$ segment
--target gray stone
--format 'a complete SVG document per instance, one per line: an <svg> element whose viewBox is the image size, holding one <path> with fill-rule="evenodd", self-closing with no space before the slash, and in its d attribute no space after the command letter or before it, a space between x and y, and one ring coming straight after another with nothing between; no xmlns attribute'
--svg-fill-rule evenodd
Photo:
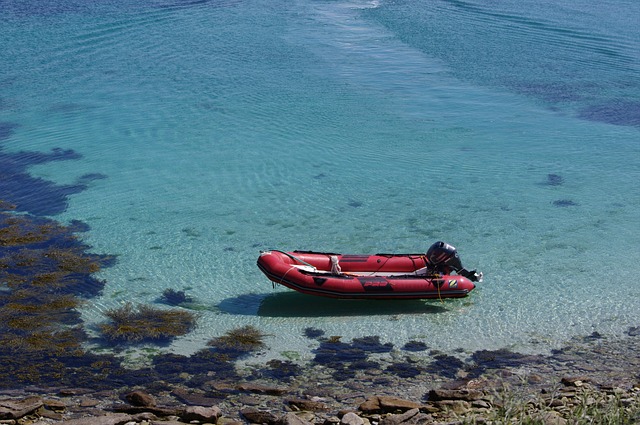
<svg viewBox="0 0 640 425"><path fill-rule="evenodd" d="M101 416L95 416L68 420L60 423L62 425L123 425L136 419L133 416L121 413L114 413Z"/></svg>
<svg viewBox="0 0 640 425"><path fill-rule="evenodd" d="M422 404L407 400L395 397L389 396L379 396L378 399L380 407L383 411L389 412L402 411L406 411L422 407Z"/></svg>
<svg viewBox="0 0 640 425"><path fill-rule="evenodd" d="M336 416L330 416L324 420L323 425L335 425L340 423L340 419Z"/></svg>
<svg viewBox="0 0 640 425"><path fill-rule="evenodd" d="M253 408L245 408L240 411L240 413L247 421L251 423L262 424L274 424L278 421L278 417L272 413L268 411L263 411Z"/></svg>
<svg viewBox="0 0 640 425"><path fill-rule="evenodd" d="M362 425L364 424L364 420L358 416L358 415L353 412L348 412L341 418L340 423L342 425Z"/></svg>
<svg viewBox="0 0 640 425"><path fill-rule="evenodd" d="M458 400L471 401L481 399L484 395L482 391L469 389L434 389L429 391L428 396L429 400L437 401L442 400Z"/></svg>
<svg viewBox="0 0 640 425"><path fill-rule="evenodd" d="M181 415L181 419L188 422L192 421L209 422L213 422L215 423L222 413L220 409L215 406L211 407L195 406L188 406Z"/></svg>
<svg viewBox="0 0 640 425"><path fill-rule="evenodd" d="M133 406L156 406L156 402L155 398L151 395L143 391L137 390L129 393L125 395L125 399Z"/></svg>
<svg viewBox="0 0 640 425"><path fill-rule="evenodd" d="M34 412L43 406L43 400L39 397L30 397L20 400L0 400L0 419L18 419Z"/></svg>
<svg viewBox="0 0 640 425"><path fill-rule="evenodd" d="M360 404L359 409L361 412L366 413L374 413L379 412L383 409L381 409L378 397L372 397L367 399L367 400Z"/></svg>
<svg viewBox="0 0 640 425"><path fill-rule="evenodd" d="M329 409L328 405L322 402L304 399L292 399L288 402L290 406L298 408L299 410L314 411L324 411Z"/></svg>
<svg viewBox="0 0 640 425"><path fill-rule="evenodd" d="M306 421L302 419L294 413L293 412L289 412L280 418L276 423L276 425L311 425L311 422Z"/></svg>
<svg viewBox="0 0 640 425"><path fill-rule="evenodd" d="M180 414L182 410L177 408L169 407L165 407L151 406L147 407L143 406L115 405L111 409L116 412L130 414L139 414L147 412L162 417L175 416Z"/></svg>
<svg viewBox="0 0 640 425"><path fill-rule="evenodd" d="M469 403L463 400L442 400L434 402L440 409L444 411L449 411L453 412L457 414L464 414L469 411L470 407Z"/></svg>
<svg viewBox="0 0 640 425"><path fill-rule="evenodd" d="M288 390L284 388L275 387L252 383L242 383L237 386L237 390L247 392L277 396L280 396L288 392Z"/></svg>
<svg viewBox="0 0 640 425"><path fill-rule="evenodd" d="M415 408L416 409L411 409L401 414L391 415L386 416L380 421L380 425L398 425L408 421L415 416L419 414L419 409Z"/></svg>
<svg viewBox="0 0 640 425"><path fill-rule="evenodd" d="M567 425L567 420L561 417L559 413L554 411L549 411L547 412L540 412L532 418L536 421L542 422L545 425Z"/></svg>
<svg viewBox="0 0 640 425"><path fill-rule="evenodd" d="M198 406L213 406L219 403L220 399L208 397L202 393L198 392L192 392L179 388L177 388L172 391L172 395L174 396L184 403L189 405Z"/></svg>

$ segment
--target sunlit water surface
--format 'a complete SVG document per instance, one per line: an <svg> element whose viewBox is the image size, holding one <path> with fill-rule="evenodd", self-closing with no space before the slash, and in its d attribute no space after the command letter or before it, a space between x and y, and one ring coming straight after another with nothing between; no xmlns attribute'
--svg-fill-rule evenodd
<svg viewBox="0 0 640 425"><path fill-rule="evenodd" d="M309 326L346 339L374 335L399 346L413 339L443 351L510 348L522 351L546 351L577 335L620 334L640 320L640 29L640 3L633 1L465 1L197 1L145 0L90 3L65 0L47 6L35 1L8 1L0 7L2 42L0 53L0 142L4 152L74 149L82 158L32 165L30 174L62 185L72 185L84 176L85 189L68 195L63 209L41 204L37 212L64 222L81 219L92 228L82 236L95 252L118 255L118 264L99 273L107 282L103 295L82 308L88 328L105 320L104 311L131 302L157 303L164 289L184 290L197 303L199 327L167 349L190 354L229 329L252 324L268 335L269 356L293 351L305 359L314 345L303 333ZM484 271L486 280L466 299L438 301L338 301L304 296L271 284L254 265L261 249L306 249L347 253L424 252L436 239L455 244L466 266Z"/></svg>

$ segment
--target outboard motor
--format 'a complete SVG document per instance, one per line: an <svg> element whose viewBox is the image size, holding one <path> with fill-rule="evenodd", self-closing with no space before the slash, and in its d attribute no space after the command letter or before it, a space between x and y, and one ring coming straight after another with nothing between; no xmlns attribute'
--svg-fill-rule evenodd
<svg viewBox="0 0 640 425"><path fill-rule="evenodd" d="M458 254L456 248L442 241L438 241L431 246L426 253L426 257L429 263L429 269L439 273L447 274L453 271L473 281L482 281L482 274L475 271L469 271L463 268Z"/></svg>

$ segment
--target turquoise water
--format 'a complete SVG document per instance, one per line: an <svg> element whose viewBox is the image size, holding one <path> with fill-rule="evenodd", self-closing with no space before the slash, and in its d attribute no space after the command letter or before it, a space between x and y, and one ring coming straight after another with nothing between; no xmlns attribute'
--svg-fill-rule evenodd
<svg viewBox="0 0 640 425"><path fill-rule="evenodd" d="M495 2L432 1L150 1L64 2L10 1L0 2L0 146L5 154L70 150L79 154L64 161L40 162L34 157L27 180L20 181L23 211L50 216L65 223L80 219L92 228L82 236L95 252L118 255L118 264L99 273L107 282L103 295L81 308L88 327L105 320L103 313L128 301L155 303L165 288L184 290L199 304L199 327L166 349L189 354L231 328L251 324L266 332L271 357L290 350L308 357L312 345L302 332L309 326L346 338L373 335L398 345L414 339L445 351L506 348L544 352L579 334L621 334L640 320L640 29L640 2L511 1ZM437 239L457 246L465 266L484 271L486 280L465 300L374 302L333 301L300 295L273 287L254 265L261 249L307 249L348 253L423 252ZM43 180L54 184L55 196L39 196Z"/></svg>

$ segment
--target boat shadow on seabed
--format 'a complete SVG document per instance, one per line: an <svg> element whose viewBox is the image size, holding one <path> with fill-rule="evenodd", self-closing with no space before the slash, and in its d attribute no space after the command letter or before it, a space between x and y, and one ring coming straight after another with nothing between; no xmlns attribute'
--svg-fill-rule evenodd
<svg viewBox="0 0 640 425"><path fill-rule="evenodd" d="M231 314L256 315L262 317L325 317L348 316L369 316L403 314L436 314L451 311L438 300L345 300L311 296L294 292L279 292L268 294L244 294L222 300L218 306L220 311Z"/></svg>

